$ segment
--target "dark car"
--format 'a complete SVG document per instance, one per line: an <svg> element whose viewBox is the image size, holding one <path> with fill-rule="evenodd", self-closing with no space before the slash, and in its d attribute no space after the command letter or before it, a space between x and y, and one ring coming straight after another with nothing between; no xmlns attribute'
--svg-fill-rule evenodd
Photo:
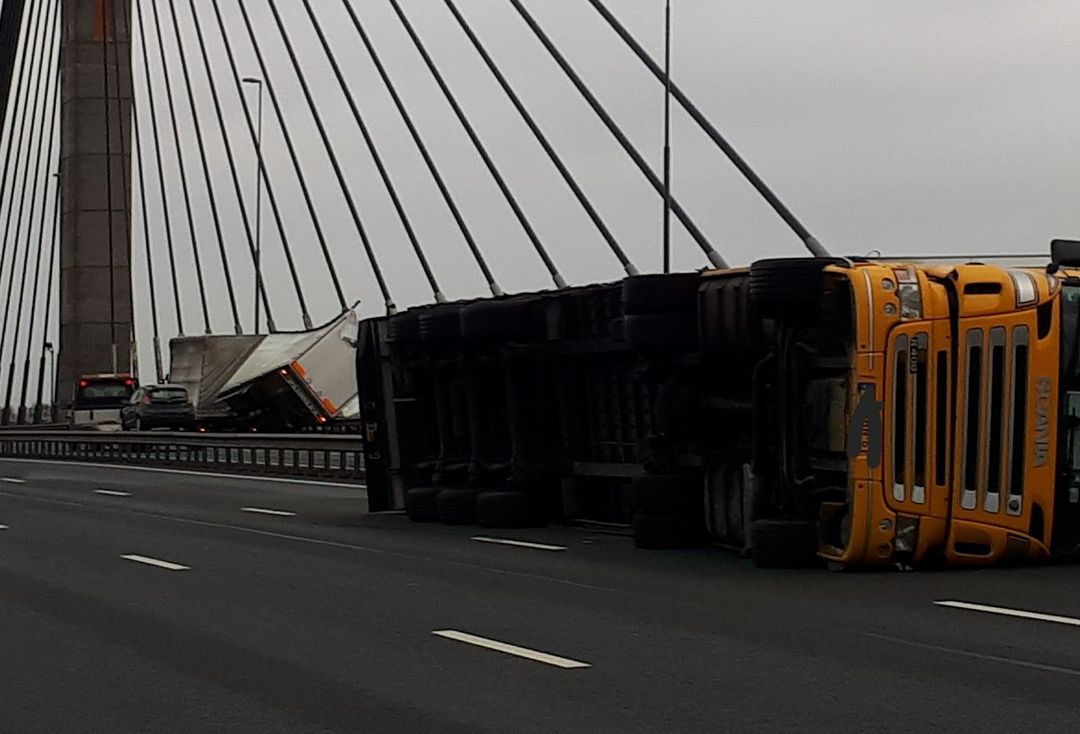
<svg viewBox="0 0 1080 734"><path fill-rule="evenodd" d="M186 389L182 386L165 384L144 386L135 391L121 412L121 422L123 430L133 430L137 431L159 429L182 430L194 430L196 426L194 409Z"/></svg>

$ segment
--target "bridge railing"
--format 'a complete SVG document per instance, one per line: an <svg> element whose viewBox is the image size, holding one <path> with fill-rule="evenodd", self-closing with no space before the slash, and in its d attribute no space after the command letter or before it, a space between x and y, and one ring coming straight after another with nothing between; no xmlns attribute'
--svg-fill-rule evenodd
<svg viewBox="0 0 1080 734"><path fill-rule="evenodd" d="M89 431L24 430L0 432L0 458L45 459L128 465L198 469L230 473L291 477L336 478L361 482L364 478L363 443L358 435L211 434L150 432L132 433Z"/></svg>

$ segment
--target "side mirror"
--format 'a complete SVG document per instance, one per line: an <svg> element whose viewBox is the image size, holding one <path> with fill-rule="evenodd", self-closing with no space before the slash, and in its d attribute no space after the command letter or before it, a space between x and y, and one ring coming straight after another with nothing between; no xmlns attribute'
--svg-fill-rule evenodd
<svg viewBox="0 0 1080 734"><path fill-rule="evenodd" d="M1051 241L1051 263L1061 266L1067 266L1080 267L1080 241L1074 240L1056 239Z"/></svg>

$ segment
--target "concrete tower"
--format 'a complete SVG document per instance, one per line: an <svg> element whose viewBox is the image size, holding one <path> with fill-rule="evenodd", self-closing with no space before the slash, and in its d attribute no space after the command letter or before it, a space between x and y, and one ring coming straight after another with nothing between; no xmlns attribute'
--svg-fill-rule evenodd
<svg viewBox="0 0 1080 734"><path fill-rule="evenodd" d="M62 67L60 339L57 380L60 407L69 407L78 374L96 372L129 372L132 366L133 315L130 268L130 177L132 80L130 57L130 25L122 10L131 6L122 0L62 0Z"/></svg>

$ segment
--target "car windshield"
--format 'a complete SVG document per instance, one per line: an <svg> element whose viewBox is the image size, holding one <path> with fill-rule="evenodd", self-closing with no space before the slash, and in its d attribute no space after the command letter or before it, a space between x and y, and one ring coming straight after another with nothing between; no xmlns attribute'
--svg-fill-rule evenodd
<svg viewBox="0 0 1080 734"><path fill-rule="evenodd" d="M172 402L187 401L187 391L183 388L159 388L151 390L150 395L152 400L157 401L167 401Z"/></svg>
<svg viewBox="0 0 1080 734"><path fill-rule="evenodd" d="M75 404L76 408L95 408L118 407L127 402L133 391L133 386L122 381L89 381L81 383L76 393Z"/></svg>

